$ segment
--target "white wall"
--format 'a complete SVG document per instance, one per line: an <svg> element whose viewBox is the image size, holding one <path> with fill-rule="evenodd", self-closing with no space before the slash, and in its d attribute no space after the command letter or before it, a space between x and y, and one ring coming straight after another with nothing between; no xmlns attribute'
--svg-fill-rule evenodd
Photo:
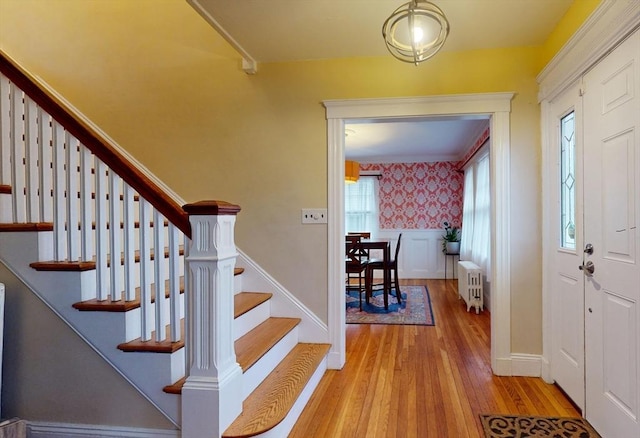
<svg viewBox="0 0 640 438"><path fill-rule="evenodd" d="M436 279L445 278L445 256L442 252L442 236L445 232L441 229L432 229L430 230L380 230L377 237L384 239L388 239L393 242L391 251L393 256L398 236L402 231L402 237L401 246L398 263L399 279ZM454 264L452 258L447 259L447 278L452 278L452 269L457 263L457 257ZM454 271L457 273L457 266Z"/></svg>

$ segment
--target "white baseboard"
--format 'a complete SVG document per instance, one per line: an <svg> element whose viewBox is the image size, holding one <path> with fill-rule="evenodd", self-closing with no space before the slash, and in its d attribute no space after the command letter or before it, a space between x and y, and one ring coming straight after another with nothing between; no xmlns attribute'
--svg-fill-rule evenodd
<svg viewBox="0 0 640 438"><path fill-rule="evenodd" d="M28 437L33 438L102 438L121 437L130 438L181 438L181 430L145 429L147 428L132 428L113 426L90 425L41 422L27 422Z"/></svg>
<svg viewBox="0 0 640 438"><path fill-rule="evenodd" d="M512 376L541 377L542 363L542 359L540 355L526 354L511 354L512 362Z"/></svg>
<svg viewBox="0 0 640 438"><path fill-rule="evenodd" d="M542 377L542 356L540 355L518 353L520 354L513 354L508 358L501 358L497 360L493 369L494 374L501 376Z"/></svg>

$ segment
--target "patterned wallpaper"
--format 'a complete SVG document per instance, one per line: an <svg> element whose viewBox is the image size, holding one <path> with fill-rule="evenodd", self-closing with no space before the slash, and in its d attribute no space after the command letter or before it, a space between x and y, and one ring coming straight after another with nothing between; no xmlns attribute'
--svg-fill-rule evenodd
<svg viewBox="0 0 640 438"><path fill-rule="evenodd" d="M490 129L488 126L476 140L473 145L465 154L462 160L458 164L458 169L462 169L470 160L473 156L484 144L488 140L490 136Z"/></svg>
<svg viewBox="0 0 640 438"><path fill-rule="evenodd" d="M379 181L380 190L379 220L381 229L443 229L443 221L448 221L455 226L460 226L462 218L463 186L463 174L457 170L458 163L452 162L436 162L434 163L401 163L379 164L361 164L361 170L374 170L381 171L382 175Z"/></svg>

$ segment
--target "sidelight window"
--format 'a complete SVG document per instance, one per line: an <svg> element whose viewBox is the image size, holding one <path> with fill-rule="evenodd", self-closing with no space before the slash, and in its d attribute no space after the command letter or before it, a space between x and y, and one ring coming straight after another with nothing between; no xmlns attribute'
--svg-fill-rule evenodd
<svg viewBox="0 0 640 438"><path fill-rule="evenodd" d="M561 167L560 171L561 209L561 216L560 220L561 228L560 232L561 238L561 247L569 249L576 249L575 210L575 147L575 112L573 111L561 119L560 128L560 142L561 150L560 163Z"/></svg>

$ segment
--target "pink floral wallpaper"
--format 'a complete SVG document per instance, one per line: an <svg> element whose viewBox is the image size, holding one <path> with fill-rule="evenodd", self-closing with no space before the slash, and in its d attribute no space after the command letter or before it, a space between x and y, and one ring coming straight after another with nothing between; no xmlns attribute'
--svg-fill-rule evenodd
<svg viewBox="0 0 640 438"><path fill-rule="evenodd" d="M436 162L434 163L401 163L379 164L361 164L361 170L374 170L381 171L382 175L379 181L379 193L380 197L379 212L380 229L441 229L445 220L456 226L460 226L462 218L463 186L463 174L459 171L456 162Z"/></svg>
<svg viewBox="0 0 640 438"><path fill-rule="evenodd" d="M458 169L462 169L469 161L473 156L483 145L487 141L490 136L490 129L488 126L476 140L471 148L467 152L464 156L462 160L458 164Z"/></svg>

